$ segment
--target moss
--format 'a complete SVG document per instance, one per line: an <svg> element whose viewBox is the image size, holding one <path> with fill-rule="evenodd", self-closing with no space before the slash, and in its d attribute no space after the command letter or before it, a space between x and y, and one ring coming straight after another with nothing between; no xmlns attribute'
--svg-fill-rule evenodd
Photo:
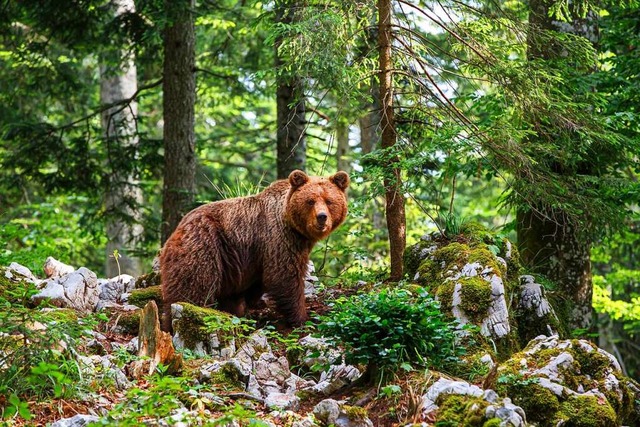
<svg viewBox="0 0 640 427"><path fill-rule="evenodd" d="M341 408L345 413L350 421L362 421L368 418L368 413L366 409L358 406L353 406L345 405Z"/></svg>
<svg viewBox="0 0 640 427"><path fill-rule="evenodd" d="M137 278L135 284L135 289L142 289L156 286L160 286L161 282L161 277L159 272L152 272L147 274L142 275Z"/></svg>
<svg viewBox="0 0 640 427"><path fill-rule="evenodd" d="M410 276L408 277L413 278L423 260L421 256L422 251L427 247L427 243L434 244L431 242L425 242L421 241L406 249L404 256L404 262L405 272Z"/></svg>
<svg viewBox="0 0 640 427"><path fill-rule="evenodd" d="M428 284L437 285L442 279L442 269L439 263L431 259L427 258L421 262L417 270L419 276L417 282L424 285L430 285Z"/></svg>
<svg viewBox="0 0 640 427"><path fill-rule="evenodd" d="M494 239L494 233L489 230L483 225L477 222L473 221L469 221L461 225L460 232L472 243L491 243Z"/></svg>
<svg viewBox="0 0 640 427"><path fill-rule="evenodd" d="M483 425L482 427L500 427L502 422L503 421L499 418L494 418L487 420Z"/></svg>
<svg viewBox="0 0 640 427"><path fill-rule="evenodd" d="M439 263L445 262L445 269L449 268L453 265L460 267L466 263L471 248L468 245L454 242L434 251L432 256L435 261Z"/></svg>
<svg viewBox="0 0 640 427"><path fill-rule="evenodd" d="M523 274L524 274L524 268L522 264L521 256L516 244L509 242L507 238L503 238L501 241L501 247L504 248L501 252L504 256L507 263L507 270L510 277L516 278ZM508 245L508 241L511 245L510 252L511 252L509 257L506 256L506 249Z"/></svg>
<svg viewBox="0 0 640 427"><path fill-rule="evenodd" d="M452 309L453 295L455 283L451 281L446 281L439 286L436 290L435 295L437 299L441 305L441 311L445 313L450 313Z"/></svg>
<svg viewBox="0 0 640 427"><path fill-rule="evenodd" d="M136 310L134 311L124 312L119 314L118 323L117 323L122 329L126 333L137 335L139 331L140 316L141 310Z"/></svg>
<svg viewBox="0 0 640 427"><path fill-rule="evenodd" d="M218 371L212 373L208 383L218 386L228 391L231 390L245 390L245 385L243 380L240 376L240 373L234 368L228 363L221 367Z"/></svg>
<svg viewBox="0 0 640 427"><path fill-rule="evenodd" d="M150 301L155 301L159 308L161 307L163 302L162 297L161 286L151 286L151 287L140 289L134 289L129 296L128 303L142 308Z"/></svg>
<svg viewBox="0 0 640 427"><path fill-rule="evenodd" d="M476 262L485 267L490 267L493 271L501 277L506 277L506 273L507 271L505 265L498 261L495 255L485 247L481 247L473 249L469 254L468 259L469 264L470 263Z"/></svg>
<svg viewBox="0 0 640 427"><path fill-rule="evenodd" d="M184 342L186 347L192 349L200 342L208 342L210 333L206 327L205 318L211 317L215 317L219 319L219 324L226 326L220 329L222 333L218 333L218 337L222 343L229 339L233 338L235 331L232 324L233 315L218 310L200 307L187 303L180 303L183 308L181 319L174 323L174 330L179 333Z"/></svg>
<svg viewBox="0 0 640 427"><path fill-rule="evenodd" d="M520 373L512 374L514 379L507 382L499 380L495 391L502 396L508 396L512 399L513 403L521 407L527 415L528 421L538 423L542 426L547 426L560 407L560 403L557 396L553 392L530 380L524 379L519 380ZM504 378L510 374L501 373Z"/></svg>
<svg viewBox="0 0 640 427"><path fill-rule="evenodd" d="M535 368L539 368L548 364L551 360L566 351L565 350L557 348L548 348L542 349L536 352L534 356L528 359L534 362Z"/></svg>
<svg viewBox="0 0 640 427"><path fill-rule="evenodd" d="M615 412L611 406L606 402L600 401L596 396L590 395L573 395L563 402L557 414L554 424L562 423L563 427L614 427L618 425Z"/></svg>
<svg viewBox="0 0 640 427"><path fill-rule="evenodd" d="M61 308L57 309L53 309L47 310L45 316L44 321L48 322L67 323L75 323L79 321L78 313L76 310L69 308Z"/></svg>
<svg viewBox="0 0 640 427"><path fill-rule="evenodd" d="M437 417L436 426L482 427L485 421L485 409L489 404L484 399L469 396L444 394L438 397L436 403L439 407Z"/></svg>
<svg viewBox="0 0 640 427"><path fill-rule="evenodd" d="M595 379L603 379L607 374L606 370L611 364L610 359L596 350L589 352L582 348L579 340L574 340L571 340L573 350L572 352L575 358L579 362L581 369L581 373Z"/></svg>
<svg viewBox="0 0 640 427"><path fill-rule="evenodd" d="M461 285L461 302L460 306L469 317L473 323L478 324L487 316L487 312L492 302L492 293L491 284L478 276L461 278L459 282Z"/></svg>

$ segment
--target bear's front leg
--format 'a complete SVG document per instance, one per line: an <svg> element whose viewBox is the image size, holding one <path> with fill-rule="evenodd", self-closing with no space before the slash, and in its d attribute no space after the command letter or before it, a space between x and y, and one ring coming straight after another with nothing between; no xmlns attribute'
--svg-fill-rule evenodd
<svg viewBox="0 0 640 427"><path fill-rule="evenodd" d="M266 291L275 302L279 312L284 315L288 323L294 326L302 325L308 318L305 302L304 287L304 278L306 273L307 263L297 260L294 262L278 263L264 271L263 282Z"/></svg>

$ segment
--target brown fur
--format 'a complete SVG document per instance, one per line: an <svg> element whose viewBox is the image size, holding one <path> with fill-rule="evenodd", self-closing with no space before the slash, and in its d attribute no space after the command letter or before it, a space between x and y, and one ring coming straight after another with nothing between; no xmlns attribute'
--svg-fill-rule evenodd
<svg viewBox="0 0 640 427"><path fill-rule="evenodd" d="M317 241L325 238L343 222L347 213L346 190L349 184L349 176L342 171L328 178L308 176L301 171L293 171L287 180L276 181L259 195L223 200L198 207L185 216L164 246L160 258L164 312L163 329L170 330L170 304L178 302L188 302L201 306L214 306L239 316L244 315L247 305L255 305L264 293L268 293L289 322L296 325L303 323L307 318L304 296L304 279L311 249ZM322 214L326 214L326 222L322 225Z"/></svg>

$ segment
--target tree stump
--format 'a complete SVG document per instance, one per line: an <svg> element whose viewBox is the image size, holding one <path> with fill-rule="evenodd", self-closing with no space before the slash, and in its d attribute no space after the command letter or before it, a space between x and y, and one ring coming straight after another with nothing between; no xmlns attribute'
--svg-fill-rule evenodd
<svg viewBox="0 0 640 427"><path fill-rule="evenodd" d="M182 367L182 356L175 351L170 334L160 330L158 308L155 301L150 301L145 306L142 311L140 318L138 356L144 359L134 361L131 366L130 371L133 377L138 379L146 375L152 374L160 364L167 367L166 373L172 374L180 371Z"/></svg>

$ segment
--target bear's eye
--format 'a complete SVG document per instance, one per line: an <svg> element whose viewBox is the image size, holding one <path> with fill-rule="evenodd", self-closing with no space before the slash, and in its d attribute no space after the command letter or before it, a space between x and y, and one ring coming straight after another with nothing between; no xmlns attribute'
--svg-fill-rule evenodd
<svg viewBox="0 0 640 427"><path fill-rule="evenodd" d="M333 203L332 200L327 200L325 201L327 206L329 206Z"/></svg>
<svg viewBox="0 0 640 427"><path fill-rule="evenodd" d="M311 199L310 199L306 201L307 205L312 206L315 204L315 200Z"/></svg>

